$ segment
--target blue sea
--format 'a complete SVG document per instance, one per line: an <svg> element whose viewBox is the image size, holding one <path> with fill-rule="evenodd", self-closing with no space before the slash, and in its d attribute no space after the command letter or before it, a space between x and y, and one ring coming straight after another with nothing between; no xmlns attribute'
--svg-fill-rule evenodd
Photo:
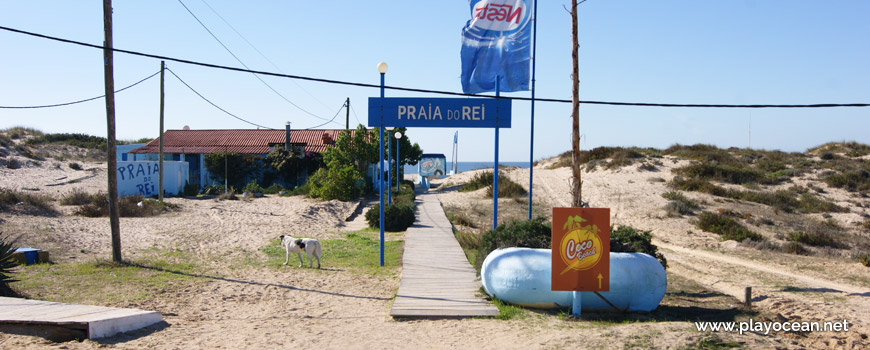
<svg viewBox="0 0 870 350"><path fill-rule="evenodd" d="M457 163L457 171L461 173L461 172L479 169L493 168L494 162L460 162ZM523 168L529 168L529 162L505 162L499 161L500 166L511 166ZM418 174L418 165L406 165L404 168L404 174ZM448 172L452 170L452 162L448 161L447 164L447 170Z"/></svg>

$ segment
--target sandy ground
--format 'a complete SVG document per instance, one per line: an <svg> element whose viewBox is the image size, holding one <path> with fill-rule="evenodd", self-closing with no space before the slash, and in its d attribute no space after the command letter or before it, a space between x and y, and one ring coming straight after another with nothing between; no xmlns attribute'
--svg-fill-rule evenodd
<svg viewBox="0 0 870 350"><path fill-rule="evenodd" d="M810 348L856 347L865 348L870 345L867 337L870 327L870 270L850 258L847 252L832 256L812 257L762 251L742 246L733 241L721 242L715 234L701 231L685 218L668 218L664 209L667 200L660 195L669 190L661 179L672 180L671 170L689 163L666 157L657 171L643 171L635 165L612 170L583 171L583 197L591 206L611 209L611 224L628 225L653 232L654 240L669 261L668 273L683 276L743 301L745 287L752 287L755 304L780 316L782 320L816 321L845 319L856 325L847 333L815 333L807 335L801 344ZM545 162L534 169L533 202L537 213L556 207L568 206L571 200L570 186L571 168L546 169ZM492 198L484 198L483 189L470 194L447 190L438 196L445 207L452 206L466 212L476 212L481 207L492 208ZM866 206L858 207L847 192L815 182L817 186L824 187L827 199L850 208L850 213L836 214L836 220L848 227L868 213ZM696 193L686 193L689 197L707 204L705 210L728 209L760 215L774 215L758 204L715 203L712 196ZM454 184L467 182L479 171L462 173L435 183L450 189ZM528 189L529 169L513 169L506 170L505 175ZM775 241L774 233L763 227L752 226L752 229ZM513 199L500 199L500 205L509 205ZM807 183L810 179L797 179L799 183ZM809 214L820 220L820 214Z"/></svg>
<svg viewBox="0 0 870 350"><path fill-rule="evenodd" d="M94 341L55 343L33 336L0 333L0 348L49 348L72 349L114 348L203 349L225 348L388 349L428 348L547 349L580 348L620 349L633 348L676 348L694 343L705 337L688 321L611 323L567 320L540 312L518 320L477 319L395 320L387 314L399 284L401 272L364 274L333 267L326 251L322 270L237 264L232 262L251 256L262 256L260 249L282 234L338 239L357 203L268 196L250 201L168 199L182 209L153 218L121 218L124 259L136 260L154 250L174 249L186 252L207 263L210 270L194 282L165 290L157 299L100 303L109 306L142 308L162 312L165 322L142 330ZM670 179L669 164L658 172L645 172L632 168L584 173L584 195L593 205L612 208L612 222L651 230L671 263L668 273L686 277L713 289L742 299L743 286L755 287L756 305L785 320L824 321L846 318L853 325L847 333L781 334L777 335L716 333L719 338L750 348L866 348L870 311L870 270L848 260L805 257L769 260L751 248L724 244L683 220L664 217L664 183L647 180L654 177ZM17 236L20 244L50 250L54 261L59 264L111 258L108 219L72 216L72 207L58 207L62 215L49 217L0 213L1 230ZM105 187L105 165L84 163L85 171L76 171L44 161L42 165L13 170L0 169L0 187L14 188L58 197L76 187L95 193ZM565 206L570 198L567 168L551 170L535 169L535 206ZM444 205L470 208L488 203L481 193L459 193L454 190L441 191L439 196ZM528 170L513 170L506 175L527 186ZM473 173L463 173L441 181L459 184L467 180ZM96 175L67 184L55 184L92 175ZM802 263L823 269L800 269ZM784 292L783 286L797 287Z"/></svg>

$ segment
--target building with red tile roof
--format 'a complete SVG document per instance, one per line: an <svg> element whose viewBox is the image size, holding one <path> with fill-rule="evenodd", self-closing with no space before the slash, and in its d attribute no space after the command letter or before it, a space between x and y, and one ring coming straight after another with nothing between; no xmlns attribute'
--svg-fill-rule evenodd
<svg viewBox="0 0 870 350"><path fill-rule="evenodd" d="M164 159L186 161L190 164L189 183L203 185L215 183L209 176L205 164L205 155L209 154L226 152L264 156L276 148L284 148L287 141L287 130L265 129L227 129L205 130L189 130L165 130L163 137L163 145ZM290 130L290 144L293 149L306 152L323 153L330 147L334 146L335 141L344 129L322 129L318 130ZM129 151L133 156L135 160L157 160L159 152L159 139L155 139L143 146ZM347 131L354 133L352 129Z"/></svg>

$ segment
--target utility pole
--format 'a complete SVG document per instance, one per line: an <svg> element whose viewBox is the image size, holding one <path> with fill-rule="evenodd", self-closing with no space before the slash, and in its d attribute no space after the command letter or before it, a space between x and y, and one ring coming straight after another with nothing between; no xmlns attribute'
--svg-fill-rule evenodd
<svg viewBox="0 0 870 350"><path fill-rule="evenodd" d="M350 103L349 96L346 101L346 130L349 130L349 117L350 107Z"/></svg>
<svg viewBox="0 0 870 350"><path fill-rule="evenodd" d="M104 67L106 102L107 120L107 146L108 198L111 233L113 256L113 260L118 263L122 262L120 235L117 178L117 169L115 127L115 112L113 66L112 12L112 7L111 0L104 0L103 4L105 37L104 42Z"/></svg>
<svg viewBox="0 0 870 350"><path fill-rule="evenodd" d="M582 185L580 165L579 134L579 63L578 14L577 14L579 2L572 0L571 14L572 22L572 120L572 171L573 175L572 194L572 207L582 207Z"/></svg>
<svg viewBox="0 0 870 350"><path fill-rule="evenodd" d="M159 115L160 113L159 128L159 158L158 162L159 172L159 181L158 198L162 203L164 196L164 189L163 146L164 117L164 101L165 93L164 95L165 61L161 61L160 97L160 108Z"/></svg>

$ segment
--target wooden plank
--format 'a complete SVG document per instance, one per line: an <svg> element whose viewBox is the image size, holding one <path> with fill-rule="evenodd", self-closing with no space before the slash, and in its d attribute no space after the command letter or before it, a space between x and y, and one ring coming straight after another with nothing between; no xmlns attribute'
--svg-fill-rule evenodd
<svg viewBox="0 0 870 350"><path fill-rule="evenodd" d="M498 315L498 309L480 296L481 285L474 270L468 262L465 254L453 235L451 226L434 194L420 194L418 198L418 211L416 224L406 231L403 259L402 278L399 289L391 310L392 317L459 317L492 316Z"/></svg>
<svg viewBox="0 0 870 350"><path fill-rule="evenodd" d="M83 334L90 339L105 337L145 327L158 322L162 321L162 316L156 312L142 310L70 304L15 298L0 297L0 328L8 329L12 332L42 336L52 340L59 339L73 338L84 339Z"/></svg>

